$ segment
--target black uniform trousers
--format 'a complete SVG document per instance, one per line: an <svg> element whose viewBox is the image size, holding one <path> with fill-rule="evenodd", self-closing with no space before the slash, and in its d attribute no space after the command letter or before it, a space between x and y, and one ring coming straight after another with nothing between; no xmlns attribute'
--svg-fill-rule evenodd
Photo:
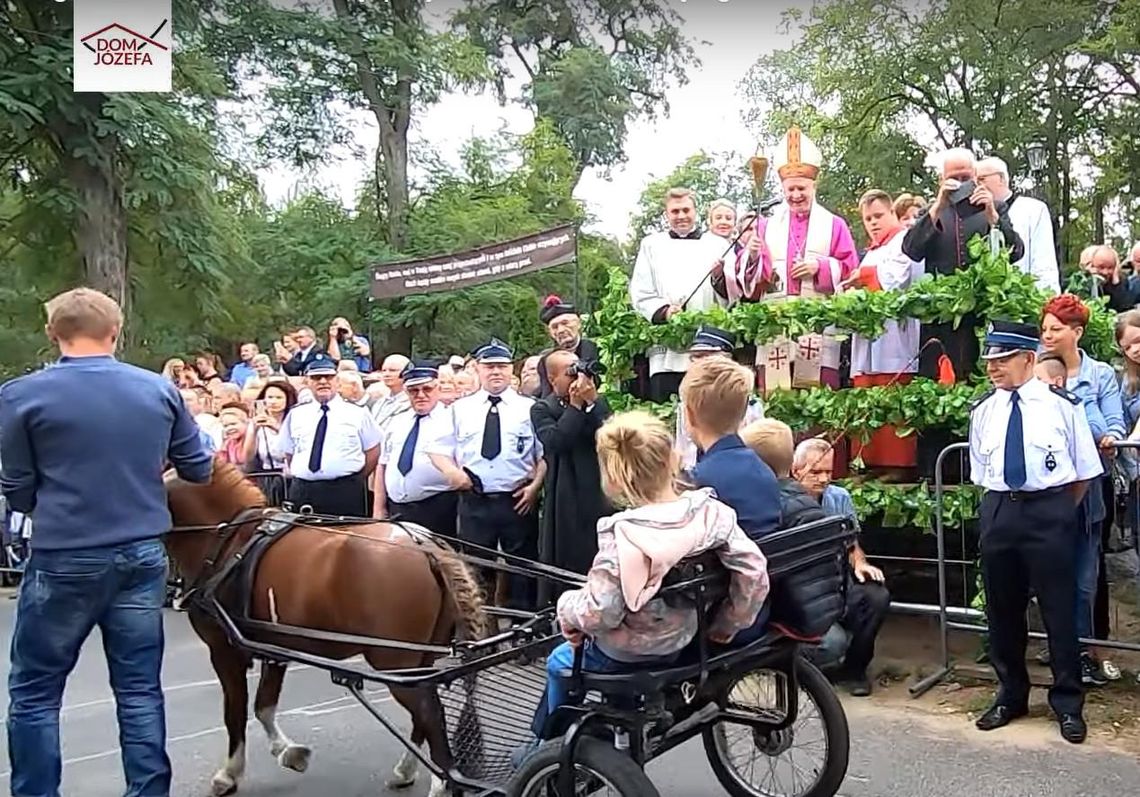
<svg viewBox="0 0 1140 797"><path fill-rule="evenodd" d="M389 500L387 504L388 517L417 524L437 534L454 539L457 529L458 493L451 491L436 494L418 501L402 503Z"/></svg>
<svg viewBox="0 0 1140 797"><path fill-rule="evenodd" d="M1026 708L1031 688L1026 666L1028 631L1026 613L1031 589L1036 594L1047 632L1053 679L1048 701L1057 715L1081 713L1083 698L1075 616L1076 579L1074 555L1077 507L1069 487L1032 493L986 492L980 506L980 549L989 625L990 658L1000 683L996 703L1018 709Z"/></svg>
<svg viewBox="0 0 1140 797"><path fill-rule="evenodd" d="M364 474L359 473L335 479L325 480L306 480L294 477L289 488L288 499L296 512L306 505L310 505L314 513L321 514L356 517L368 517L367 496Z"/></svg>
<svg viewBox="0 0 1140 797"><path fill-rule="evenodd" d="M516 500L511 493L492 493L478 494L464 491L459 498L459 540L490 549L501 548L503 553L532 560L538 559L538 512L520 516L514 509ZM533 611L536 599L536 585L534 579L515 574L508 574L508 586L507 607L527 611ZM495 571L486 568L480 575L489 602L493 596L496 576ZM472 555L486 557L490 555L472 550Z"/></svg>

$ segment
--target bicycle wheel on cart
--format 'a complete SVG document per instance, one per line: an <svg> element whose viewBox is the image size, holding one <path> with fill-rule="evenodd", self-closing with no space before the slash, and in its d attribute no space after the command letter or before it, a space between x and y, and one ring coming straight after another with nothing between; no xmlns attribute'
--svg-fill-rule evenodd
<svg viewBox="0 0 1140 797"><path fill-rule="evenodd" d="M718 722L701 732L709 763L722 786L734 797L835 797L846 775L849 755L849 729L841 703L827 679L814 665L797 655L795 661L798 690L797 718L793 724L783 730L766 730L728 721ZM779 679L786 679L787 675L776 670L761 669L747 673L730 683L726 690L726 705L734 710L756 714L772 714L776 720L786 715L782 695L786 694Z"/></svg>
<svg viewBox="0 0 1140 797"><path fill-rule="evenodd" d="M575 751L575 767L574 790L572 795L562 795L558 788L562 739L556 739L545 742L525 760L508 785L507 797L578 797L586 795L601 797L659 797L659 793L640 767L630 757L602 739L583 736L578 742Z"/></svg>

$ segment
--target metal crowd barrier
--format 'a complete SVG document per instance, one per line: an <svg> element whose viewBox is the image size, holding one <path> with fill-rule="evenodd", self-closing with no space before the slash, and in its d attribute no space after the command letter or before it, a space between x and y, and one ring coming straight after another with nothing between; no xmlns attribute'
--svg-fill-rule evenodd
<svg viewBox="0 0 1140 797"><path fill-rule="evenodd" d="M968 443L960 442L946 447L938 455L935 466L935 525L939 595L939 605L891 603L891 611L902 613L939 616L941 657L939 669L912 685L909 690L912 697L918 697L948 677L954 669L949 650L949 634L951 630L964 631L983 635L988 633L988 626L984 623L985 613L968 607L952 607L948 605L946 578L948 564L961 565L963 575L963 595L969 594L965 568L975 563L963 559L947 560L945 548L945 528L942 509L945 492L943 465L947 456L954 452L968 451ZM1130 524L1133 532L1133 546L1140 545L1140 506L1137 479L1131 479L1129 485L1128 518L1124 521ZM1140 643L1081 637L1080 642L1087 645L1127 651L1140 651ZM1114 446L1118 451L1127 449L1140 450L1140 441L1117 441ZM1042 640L1048 638L1045 633L1030 630L1028 638Z"/></svg>

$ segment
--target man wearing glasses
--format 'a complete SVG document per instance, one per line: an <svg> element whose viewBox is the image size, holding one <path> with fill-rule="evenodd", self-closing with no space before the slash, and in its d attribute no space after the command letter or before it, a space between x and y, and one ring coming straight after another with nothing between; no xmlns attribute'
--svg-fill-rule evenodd
<svg viewBox="0 0 1140 797"><path fill-rule="evenodd" d="M434 363L408 362L400 375L412 410L393 417L383 432L384 439L373 483L375 498L372 516L383 519L390 517L422 525L432 531L452 538L456 536L458 491L471 489L471 480L455 463L456 441L452 411L440 401L439 369Z"/></svg>
<svg viewBox="0 0 1140 797"><path fill-rule="evenodd" d="M1013 228L1024 243L1024 256L1019 260L1012 262L1013 266L1034 277L1038 287L1055 295L1060 292L1060 274L1054 242L1053 221L1047 205L1036 198L1011 191L1008 167L1001 158L989 157L978 161L976 169L976 180L979 185L988 188L997 202L1005 205Z"/></svg>
<svg viewBox="0 0 1140 797"><path fill-rule="evenodd" d="M358 517L368 517L367 479L377 466L381 433L367 409L343 400L338 394L337 362L321 352L309 362L305 369L306 384L313 396L313 401L293 408L285 417L278 438L278 451L285 459L293 478L288 497L294 508L311 507L314 513Z"/></svg>

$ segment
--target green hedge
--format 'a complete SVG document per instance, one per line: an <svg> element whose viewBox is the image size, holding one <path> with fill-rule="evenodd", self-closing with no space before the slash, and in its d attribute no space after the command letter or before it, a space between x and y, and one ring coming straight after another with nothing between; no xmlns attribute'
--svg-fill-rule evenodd
<svg viewBox="0 0 1140 797"><path fill-rule="evenodd" d="M928 277L904 291L854 291L819 299L791 299L777 303L738 304L732 308L680 313L662 325L652 325L630 307L627 276L617 268L611 270L607 292L599 309L590 316L588 333L599 345L608 373L607 397L615 410L646 409L671 424L676 410L675 403L655 404L636 401L616 387L619 381L631 375L633 358L655 344L685 350L699 325L708 324L735 332L742 344L762 344L782 335L792 337L834 326L842 332L874 337L882 334L884 321L912 317L927 323L958 323L969 313L984 319L999 318L1037 323L1047 295L1036 287L1033 277L1011 267L1005 251L993 257L981 237L970 242L971 266L952 275ZM906 385L837 390L822 387L771 392L765 399L765 414L783 421L796 430L821 429L825 432L864 436L885 425L896 425L905 432L941 427L962 436L967 432L970 404L989 387L977 373L965 382L946 387L921 377ZM904 485L872 481L845 481L861 518L882 514L884 526L933 528L934 497L928 484ZM1115 359L1114 318L1102 299L1092 304L1091 319L1080 343L1086 352L1103 362ZM979 490L965 485L947 490L944 505L944 521L949 528L975 517Z"/></svg>

